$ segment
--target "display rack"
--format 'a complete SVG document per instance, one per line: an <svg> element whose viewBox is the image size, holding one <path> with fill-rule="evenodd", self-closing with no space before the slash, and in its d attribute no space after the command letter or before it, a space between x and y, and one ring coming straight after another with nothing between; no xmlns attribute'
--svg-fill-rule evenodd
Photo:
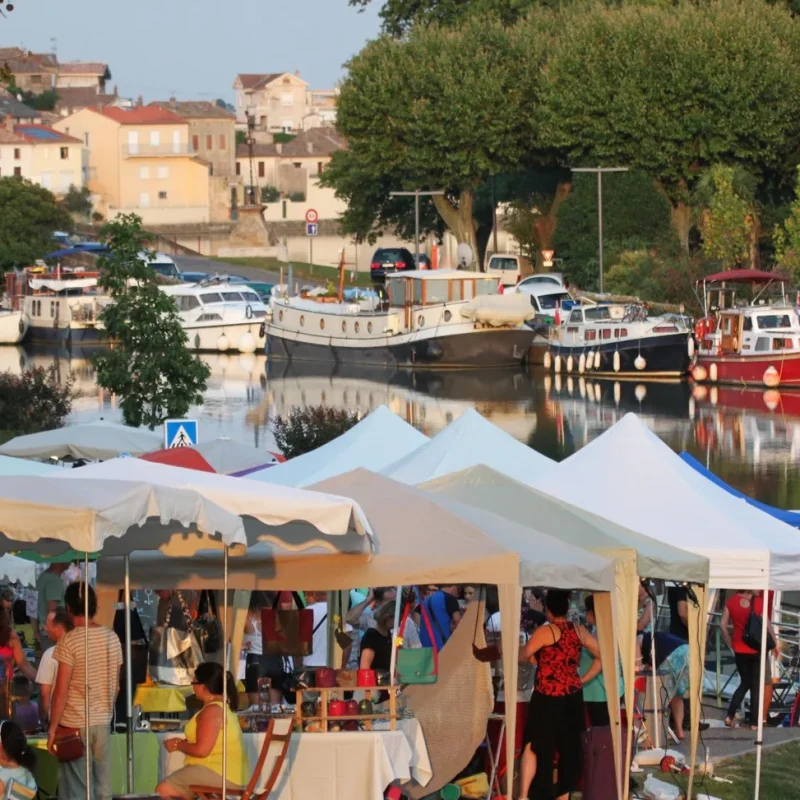
<svg viewBox="0 0 800 800"><path fill-rule="evenodd" d="M371 731L373 721L388 721L392 731L396 730L397 715L397 687L355 688L333 687L329 688L319 688L297 689L296 694L296 720L302 727L305 722L321 722L321 732L325 733L329 732L328 722L338 722L357 721L364 724L364 730ZM387 691L389 695L389 707L388 712L381 712L368 715L349 715L332 717L328 715L328 703L332 696L361 690L364 694L364 698L372 703L373 694ZM320 715L306 716L302 713L303 693L320 694Z"/></svg>

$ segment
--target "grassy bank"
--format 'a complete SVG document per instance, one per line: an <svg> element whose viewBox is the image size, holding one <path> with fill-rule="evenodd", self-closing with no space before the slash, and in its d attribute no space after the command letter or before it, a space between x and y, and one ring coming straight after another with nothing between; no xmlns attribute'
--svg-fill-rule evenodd
<svg viewBox="0 0 800 800"><path fill-rule="evenodd" d="M307 280L325 284L331 281L337 284L339 277L339 271L337 267L299 262L292 262L295 280ZM261 269L267 272L279 273L282 267L285 277L287 270L287 266L275 258L235 258L215 259L231 264L253 268ZM368 273L351 273L349 267L345 274L345 286L371 287L372 283ZM355 279L350 279L353 274Z"/></svg>

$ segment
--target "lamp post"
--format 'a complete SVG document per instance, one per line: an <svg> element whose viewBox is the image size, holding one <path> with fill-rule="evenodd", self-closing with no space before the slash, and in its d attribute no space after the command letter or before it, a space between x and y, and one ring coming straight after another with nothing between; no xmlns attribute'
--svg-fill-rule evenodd
<svg viewBox="0 0 800 800"><path fill-rule="evenodd" d="M440 196L446 193L443 191L427 191L416 190L412 191L402 191L390 192L390 197L414 196L415 200L415 260L416 268L419 268L419 241L420 235L419 231L420 227L419 220L419 198L422 196Z"/></svg>
<svg viewBox="0 0 800 800"><path fill-rule="evenodd" d="M570 168L573 173L597 173L598 207L598 226L599 248L599 291L601 295L604 291L603 239L602 189L602 177L604 173L623 172L628 172L630 168L624 167L599 167Z"/></svg>

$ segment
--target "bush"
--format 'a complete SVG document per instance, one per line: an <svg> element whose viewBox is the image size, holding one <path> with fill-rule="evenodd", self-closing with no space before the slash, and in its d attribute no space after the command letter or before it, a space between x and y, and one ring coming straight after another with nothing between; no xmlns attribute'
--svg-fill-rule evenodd
<svg viewBox="0 0 800 800"><path fill-rule="evenodd" d="M17 374L8 371L0 372L0 417L3 429L12 432L16 435L34 433L61 427L71 410L73 395L71 376L64 384L59 383L55 368L34 367Z"/></svg>
<svg viewBox="0 0 800 800"><path fill-rule="evenodd" d="M86 187L79 189L75 186L71 185L67 193L61 200L61 204L68 212L87 216L92 213L91 191Z"/></svg>
<svg viewBox="0 0 800 800"><path fill-rule="evenodd" d="M242 130L237 130L235 133L235 141L236 145L247 145L247 133Z"/></svg>
<svg viewBox="0 0 800 800"><path fill-rule="evenodd" d="M280 200L280 191L275 187L270 185L261 187L261 201L264 203L272 203Z"/></svg>
<svg viewBox="0 0 800 800"><path fill-rule="evenodd" d="M288 195L288 200L295 202L305 202L306 196L304 192L296 192Z"/></svg>
<svg viewBox="0 0 800 800"><path fill-rule="evenodd" d="M321 406L311 406L292 409L286 417L278 416L274 423L274 434L276 442L283 455L288 459L307 453L331 441L349 430L359 421L358 415L353 412Z"/></svg>
<svg viewBox="0 0 800 800"><path fill-rule="evenodd" d="M273 139L274 143L281 143L281 144L290 142L296 138L295 134L284 133L282 132L273 134Z"/></svg>

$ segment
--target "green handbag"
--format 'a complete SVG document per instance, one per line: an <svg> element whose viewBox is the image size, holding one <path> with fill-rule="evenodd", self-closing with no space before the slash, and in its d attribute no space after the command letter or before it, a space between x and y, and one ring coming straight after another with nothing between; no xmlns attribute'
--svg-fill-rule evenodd
<svg viewBox="0 0 800 800"><path fill-rule="evenodd" d="M407 648L399 646L396 657L396 671L398 681L402 684L435 684L438 679L438 655L430 619L425 605L421 602L420 606L422 619L427 629L433 647ZM396 634L398 643L402 643L403 635L408 617L412 606L412 598L408 599L399 630Z"/></svg>

